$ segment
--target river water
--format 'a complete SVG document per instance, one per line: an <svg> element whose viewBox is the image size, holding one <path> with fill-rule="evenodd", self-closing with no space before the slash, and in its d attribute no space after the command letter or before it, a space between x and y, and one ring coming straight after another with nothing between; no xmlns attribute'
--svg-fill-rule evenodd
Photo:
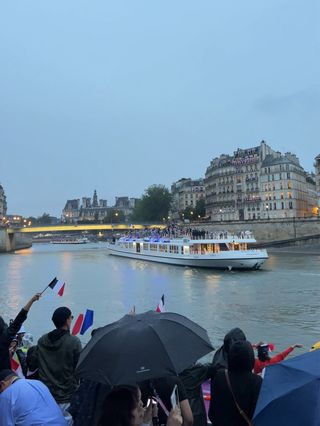
<svg viewBox="0 0 320 426"><path fill-rule="evenodd" d="M94 326L98 327L119 319L135 305L138 313L155 308L162 294L165 295L166 310L186 315L207 329L214 347L220 346L226 332L237 325L244 330L249 340L256 342L261 340L275 343L278 352L292 343L303 343L307 349L320 338L320 256L289 253L272 254L261 270L244 272L204 270L159 264L108 256L104 243L92 243L78 246L64 245L36 244L30 249L0 256L0 313L7 321L12 318L32 295L41 290L56 276L66 282L65 292L63 298L53 295L50 289L46 291L40 301L35 303L25 324L27 329L35 338L52 329L51 316L54 309L62 305L69 306L75 316L89 308L94 310Z"/></svg>

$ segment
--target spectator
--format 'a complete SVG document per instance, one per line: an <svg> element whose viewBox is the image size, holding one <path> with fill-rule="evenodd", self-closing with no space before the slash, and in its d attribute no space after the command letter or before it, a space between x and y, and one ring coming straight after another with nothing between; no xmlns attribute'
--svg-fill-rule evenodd
<svg viewBox="0 0 320 426"><path fill-rule="evenodd" d="M193 426L193 417L186 391L182 382L180 378L176 376L168 376L166 377L158 378L151 381L145 381L139 384L142 394L142 401L146 404L148 399L158 395L169 413L172 408L170 399L174 386L177 385L177 387L179 398L179 403L184 426ZM165 424L167 420L167 415L161 406L159 406L158 410L159 424Z"/></svg>
<svg viewBox="0 0 320 426"><path fill-rule="evenodd" d="M152 403L144 410L141 398L141 393L139 388L119 388L114 390L105 398L98 426L147 426L152 424L152 419L156 412L156 410ZM169 426L182 426L182 418L178 409L177 408L170 412L166 425Z"/></svg>
<svg viewBox="0 0 320 426"><path fill-rule="evenodd" d="M11 343L20 329L23 323L27 319L27 315L33 303L39 299L41 295L37 292L21 310L18 314L16 318L8 326L0 315L0 370L5 369L10 369L11 366L10 361L9 347Z"/></svg>
<svg viewBox="0 0 320 426"><path fill-rule="evenodd" d="M205 407L203 393L202 388L202 384L214 375L216 371L212 364L208 363L209 364L197 364L183 371L179 376L185 388L189 403L192 411L193 417L193 426L207 426L207 415Z"/></svg>
<svg viewBox="0 0 320 426"><path fill-rule="evenodd" d="M296 348L301 348L304 346L300 344L296 344L287 348L286 350L272 357L269 356L269 344L260 342L260 343L256 345L257 350L258 354L258 358L255 360L254 369L254 374L261 374L264 368L269 365L278 363L282 361Z"/></svg>
<svg viewBox="0 0 320 426"><path fill-rule="evenodd" d="M237 341L231 347L228 354L228 369L220 369L216 374L213 381L213 391L211 409L209 413L209 418L214 426L224 426L228 425L247 426L250 424L255 408L263 378L251 372L254 366L254 353L251 344L246 341Z"/></svg>
<svg viewBox="0 0 320 426"><path fill-rule="evenodd" d="M72 425L72 418L68 410L71 398L78 385L74 372L78 361L81 350L81 344L79 338L70 334L70 329L73 317L69 308L65 307L59 307L53 313L52 320L56 329L45 335L40 338L37 345L37 349L33 351L32 357L28 358L29 366L30 370L34 371L38 368L39 379L46 384L54 398L59 405L63 413L68 425Z"/></svg>
<svg viewBox="0 0 320 426"><path fill-rule="evenodd" d="M60 409L54 400L47 387L42 383L36 380L21 379L11 370L5 369L0 372L0 426L12 426L17 425L21 426L40 425L65 426L66 424Z"/></svg>

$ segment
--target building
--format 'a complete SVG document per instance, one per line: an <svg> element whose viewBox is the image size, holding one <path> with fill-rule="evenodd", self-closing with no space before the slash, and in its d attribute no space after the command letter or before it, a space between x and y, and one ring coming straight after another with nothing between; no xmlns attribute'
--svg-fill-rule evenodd
<svg viewBox="0 0 320 426"><path fill-rule="evenodd" d="M172 200L171 206L171 210L170 214L173 219L178 219L182 217L182 213L187 207L194 208L196 207L197 203L201 198L205 198L205 190L204 181L202 178L194 180L190 178L183 178L178 181L172 184L171 188Z"/></svg>
<svg viewBox="0 0 320 426"><path fill-rule="evenodd" d="M282 154L274 150L263 141L260 145L252 148L244 149L238 149L232 156L224 154L212 160L205 174L206 208L206 214L216 221L222 221L262 219L298 217L309 217L314 215L315 201L315 182L302 168L297 157L291 153Z"/></svg>
<svg viewBox="0 0 320 426"><path fill-rule="evenodd" d="M140 199L136 198L130 198L126 196L120 196L122 197L117 197L116 196L114 209L118 211L121 211L126 219L131 215L136 205L137 201Z"/></svg>
<svg viewBox="0 0 320 426"><path fill-rule="evenodd" d="M82 203L80 203L80 199L67 200L66 204L62 212L62 221L69 223L76 223L79 221L102 221L107 215L108 210L107 205L107 200L103 199L98 200L97 193L95 189L91 202L91 197L82 197Z"/></svg>
<svg viewBox="0 0 320 426"><path fill-rule="evenodd" d="M1 220L6 216L7 210L7 205L6 196L3 188L1 184L0 185L0 220Z"/></svg>
<svg viewBox="0 0 320 426"><path fill-rule="evenodd" d="M314 164L315 168L315 172L316 188L318 200L318 208L320 208L320 154L315 158L315 162Z"/></svg>

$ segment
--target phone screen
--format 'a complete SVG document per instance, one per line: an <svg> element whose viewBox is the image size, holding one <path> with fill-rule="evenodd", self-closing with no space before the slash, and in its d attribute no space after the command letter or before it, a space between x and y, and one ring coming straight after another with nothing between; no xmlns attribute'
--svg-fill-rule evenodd
<svg viewBox="0 0 320 426"><path fill-rule="evenodd" d="M171 404L173 410L178 404L179 406L179 402L178 391L177 385L175 385L172 392L170 399L171 399Z"/></svg>

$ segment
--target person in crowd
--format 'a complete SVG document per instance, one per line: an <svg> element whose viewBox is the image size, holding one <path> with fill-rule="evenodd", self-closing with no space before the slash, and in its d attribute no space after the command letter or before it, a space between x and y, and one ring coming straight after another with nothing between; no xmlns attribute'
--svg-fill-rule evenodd
<svg viewBox="0 0 320 426"><path fill-rule="evenodd" d="M198 363L183 371L179 376L185 388L188 399L193 416L193 426L207 426L207 416L204 402L204 398L202 388L202 384L209 379L213 377L216 371L214 367L211 363L203 364Z"/></svg>
<svg viewBox="0 0 320 426"><path fill-rule="evenodd" d="M250 342L239 340L232 345L228 353L228 369L220 369L215 375L213 382L213 388L212 403L210 407L209 418L214 426L248 426L253 416L260 389L262 382L262 377L251 372L254 366L254 352Z"/></svg>
<svg viewBox="0 0 320 426"><path fill-rule="evenodd" d="M153 418L157 413L156 407L151 400L146 410L143 406L143 403L141 399L141 392L139 388L131 388L118 388L109 393L105 399L102 409L98 426L152 426ZM181 426L183 421L179 410L177 407L171 411L166 422L166 426Z"/></svg>
<svg viewBox="0 0 320 426"><path fill-rule="evenodd" d="M102 405L106 396L111 390L110 386L92 381L87 379L82 379L78 388L73 395L70 402L70 406L68 410L73 418L73 426L97 426L99 419Z"/></svg>
<svg viewBox="0 0 320 426"><path fill-rule="evenodd" d="M213 381L215 373L219 371L220 369L224 369L228 368L228 356L230 349L235 342L240 341L246 341L246 337L244 333L241 329L236 327L232 329L225 335L223 344L215 353L213 357L212 364L214 371L211 371L211 383L210 388L211 396L213 396ZM210 401L209 412L209 418L212 411L212 397Z"/></svg>
<svg viewBox="0 0 320 426"><path fill-rule="evenodd" d="M37 346L29 360L29 368L33 371L38 368L39 379L48 387L55 400L59 405L69 426L72 425L72 418L68 410L71 398L78 386L78 382L74 374L81 350L81 344L79 338L70 334L70 329L73 317L69 308L65 307L59 307L53 313L52 320L56 329L41 337L38 342Z"/></svg>
<svg viewBox="0 0 320 426"><path fill-rule="evenodd" d="M193 426L193 417L189 402L185 388L180 378L176 376L168 376L166 377L158 378L151 381L149 380L139 383L142 395L142 401L146 404L148 399L155 397L159 397L168 413L172 409L171 402L171 395L175 385L177 385L179 399L179 403L184 426ZM159 405L158 410L159 424L165 424L167 419L167 415L164 410L164 408Z"/></svg>
<svg viewBox="0 0 320 426"><path fill-rule="evenodd" d="M296 348L301 348L304 346L300 344L296 344L287 348L287 349L280 353L272 357L269 356L269 344L261 342L256 345L258 357L255 361L254 368L254 374L261 374L264 368L269 365L278 363L282 361Z"/></svg>
<svg viewBox="0 0 320 426"><path fill-rule="evenodd" d="M20 329L23 323L27 319L27 315L31 307L35 301L39 300L41 295L42 294L38 293L33 296L21 310L13 321L8 326L0 315L0 370L5 369L10 369L11 366L9 349L10 345Z"/></svg>
<svg viewBox="0 0 320 426"><path fill-rule="evenodd" d="M39 381L34 380L20 379L12 370L6 369L0 371L0 426L13 426L17 425L21 426L40 425L66 426L65 420L58 406L54 400L47 387Z"/></svg>

